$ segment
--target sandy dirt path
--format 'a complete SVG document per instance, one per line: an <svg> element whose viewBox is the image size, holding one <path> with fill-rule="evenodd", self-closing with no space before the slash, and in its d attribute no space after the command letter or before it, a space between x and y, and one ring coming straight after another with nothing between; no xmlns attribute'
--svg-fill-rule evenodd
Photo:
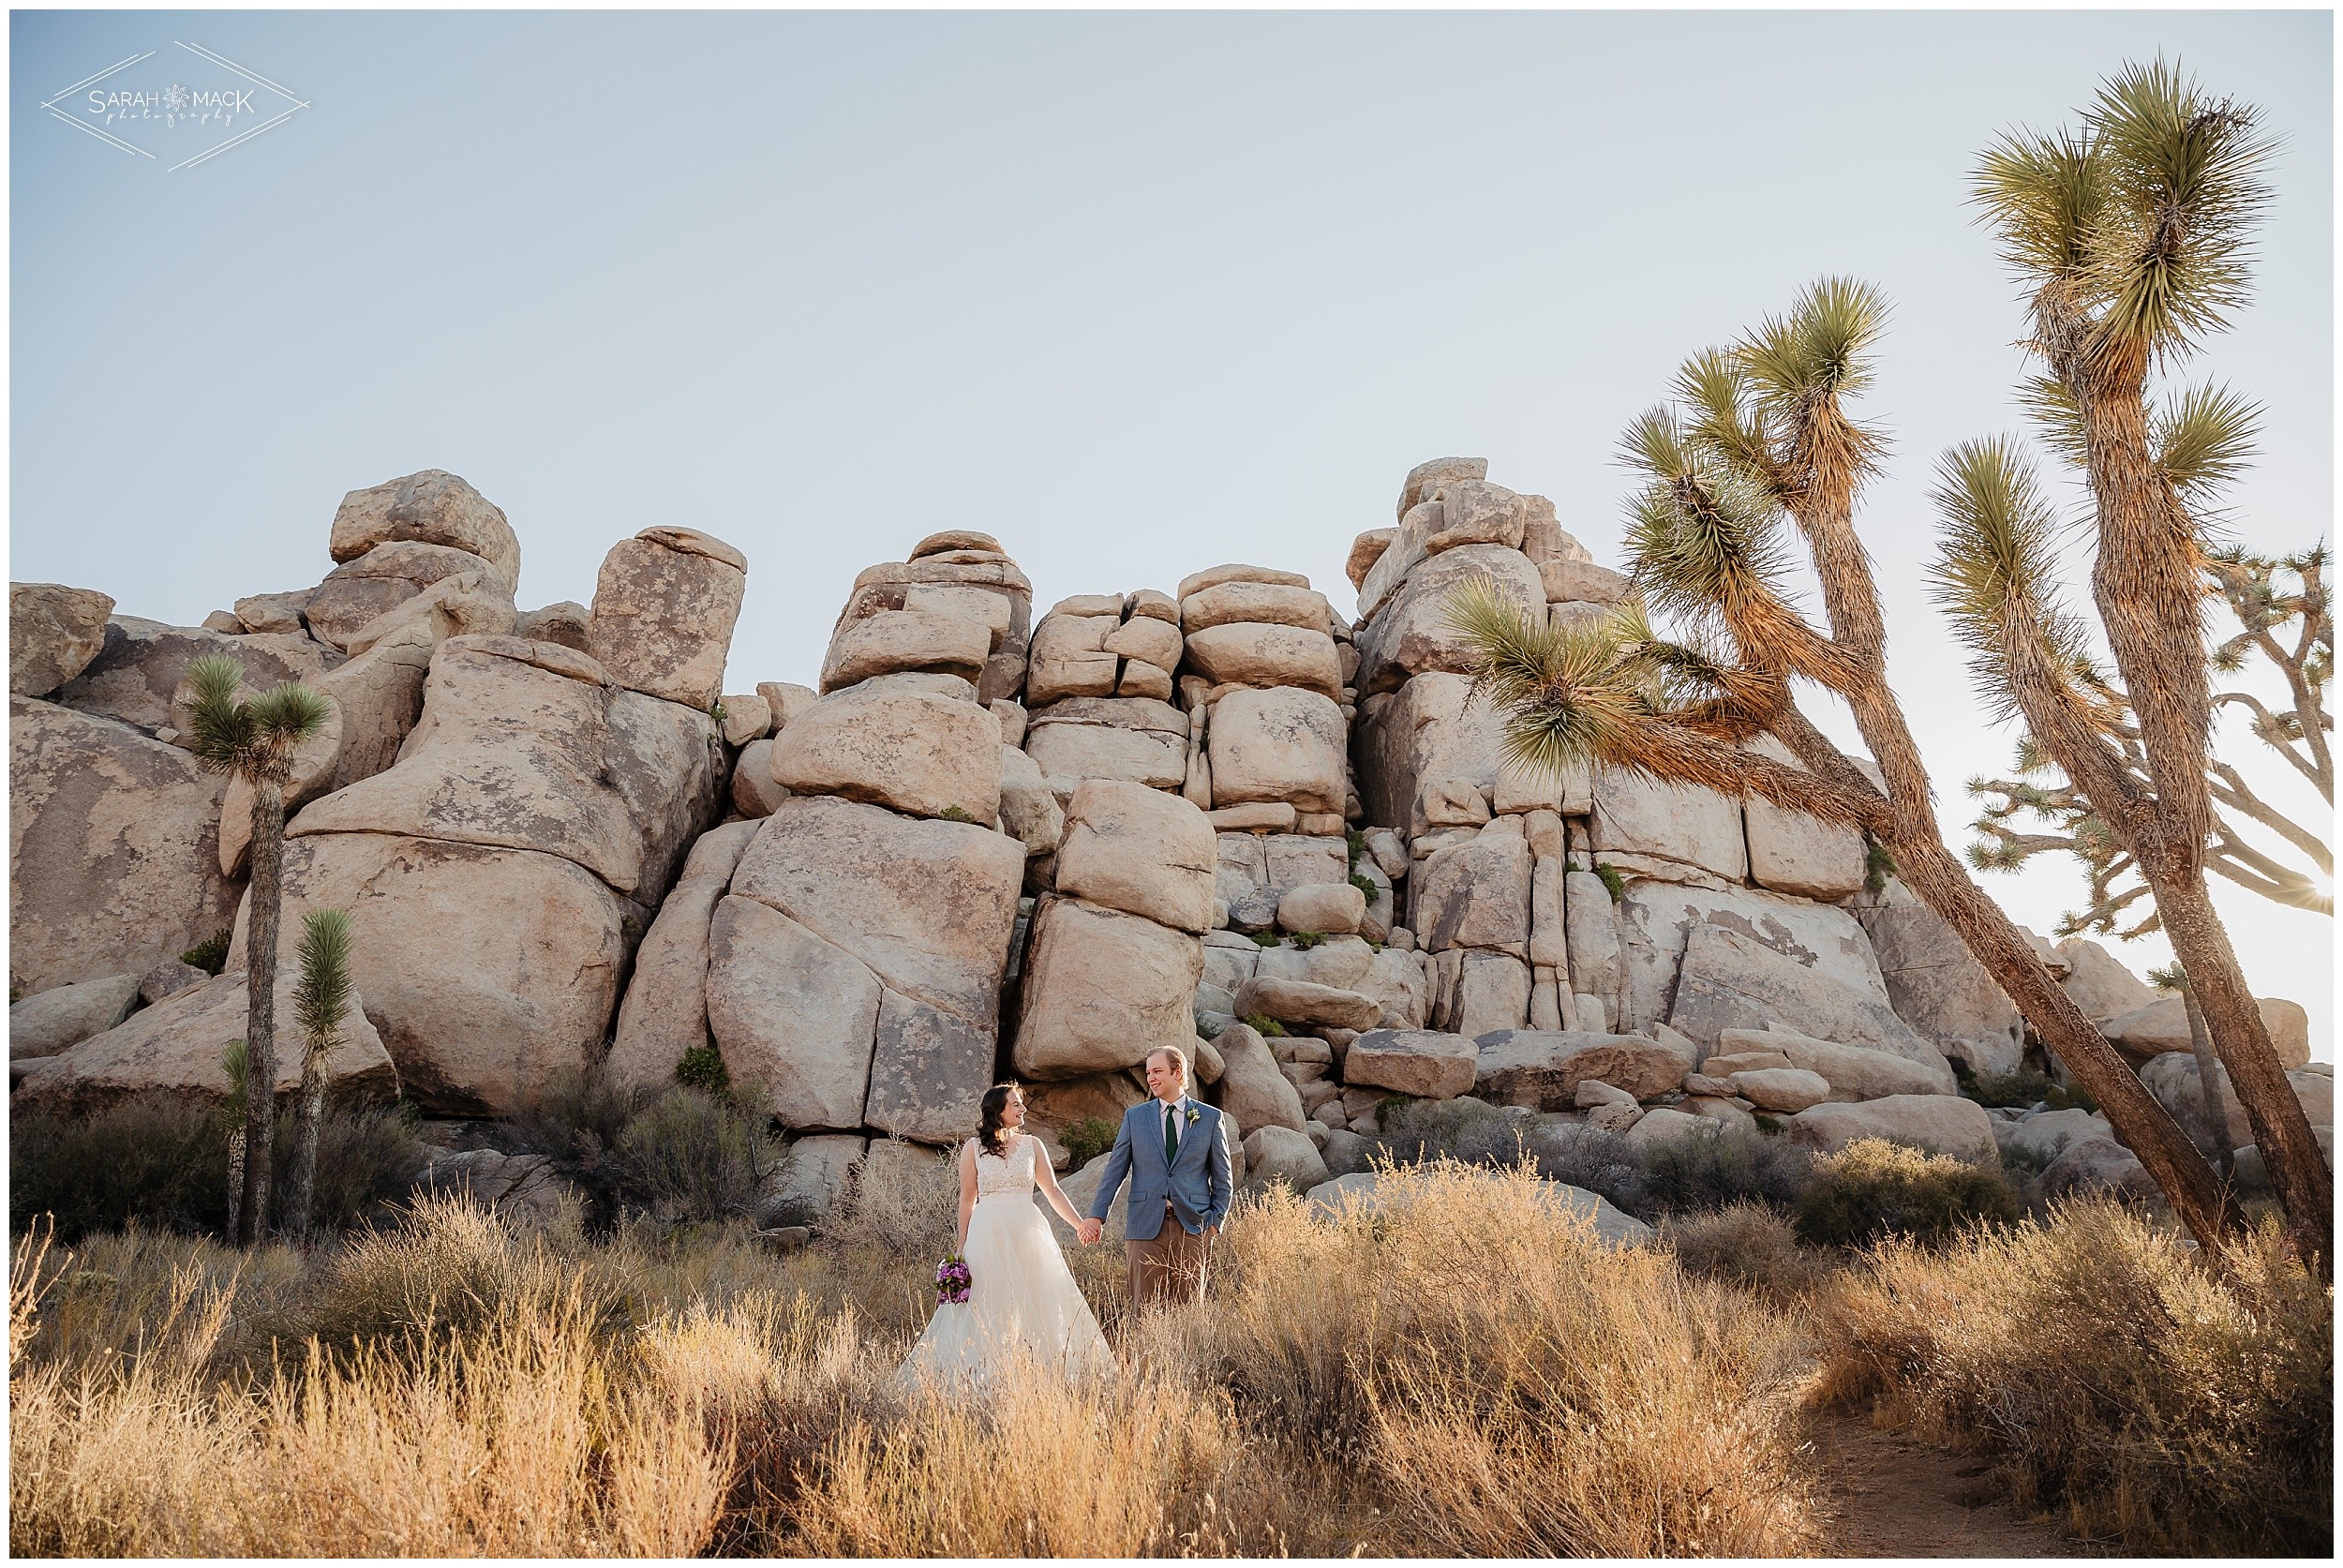
<svg viewBox="0 0 2343 1568"><path fill-rule="evenodd" d="M1873 1427L1860 1416L1835 1412L1813 1417L1808 1433L1826 1476L1827 1543L1823 1556L1867 1558L2044 1558L2102 1555L2090 1544L2071 1539L2052 1526L2027 1522L1992 1494L1983 1478L1987 1464Z"/></svg>

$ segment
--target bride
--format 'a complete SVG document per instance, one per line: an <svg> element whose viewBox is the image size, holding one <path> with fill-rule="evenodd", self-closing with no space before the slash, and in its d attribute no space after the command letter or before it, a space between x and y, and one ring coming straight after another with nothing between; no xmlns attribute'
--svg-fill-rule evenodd
<svg viewBox="0 0 2343 1568"><path fill-rule="evenodd" d="M1019 1359L1057 1366L1067 1376L1115 1376L1118 1366L1049 1226L1031 1200L1037 1182L1050 1205L1069 1226L1080 1227L1080 1218L1063 1192L1037 1138L1022 1131L1026 1108L1015 1083L991 1087L981 1101L980 1131L959 1153L958 1239L971 1278L966 1304L939 1306L897 1375L900 1381L983 1375Z"/></svg>

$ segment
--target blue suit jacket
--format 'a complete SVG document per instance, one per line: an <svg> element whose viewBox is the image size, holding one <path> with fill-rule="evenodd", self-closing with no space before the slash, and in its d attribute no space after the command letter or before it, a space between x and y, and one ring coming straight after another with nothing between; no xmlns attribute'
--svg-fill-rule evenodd
<svg viewBox="0 0 2343 1568"><path fill-rule="evenodd" d="M1151 1241L1160 1231L1167 1196L1183 1228L1194 1234L1221 1224L1232 1196L1232 1165L1224 1116L1218 1110L1190 1098L1186 1104L1196 1119L1181 1123L1177 1159L1167 1168L1162 1142L1163 1102L1152 1098L1126 1113L1088 1215L1103 1222L1127 1175L1132 1182L1126 1226L1128 1240Z"/></svg>

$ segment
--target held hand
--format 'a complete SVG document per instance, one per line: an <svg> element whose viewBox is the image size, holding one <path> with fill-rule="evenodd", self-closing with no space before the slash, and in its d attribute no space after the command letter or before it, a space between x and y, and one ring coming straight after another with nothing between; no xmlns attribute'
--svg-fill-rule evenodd
<svg viewBox="0 0 2343 1568"><path fill-rule="evenodd" d="M1077 1230L1078 1241L1084 1246L1095 1244L1101 1238L1103 1232L1103 1222L1094 1217L1085 1217L1081 1222Z"/></svg>

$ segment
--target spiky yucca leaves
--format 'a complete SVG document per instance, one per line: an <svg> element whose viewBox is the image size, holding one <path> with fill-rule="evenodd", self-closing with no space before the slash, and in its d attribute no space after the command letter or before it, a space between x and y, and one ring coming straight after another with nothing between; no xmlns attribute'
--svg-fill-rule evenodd
<svg viewBox="0 0 2343 1568"><path fill-rule="evenodd" d="M1486 704L1502 716L1500 754L1506 768L1530 779L1557 780L1569 771L1601 766L1665 782L1698 785L1739 798L1754 796L1831 821L1860 826L1878 820L1878 801L1821 784L1812 775L1738 748L1733 739L1756 734L1772 706L1776 684L1699 650L1654 639L1636 605L1584 626L1544 622L1524 613L1492 579L1475 575L1452 590L1443 606L1449 622L1473 650L1470 700Z"/></svg>
<svg viewBox="0 0 2343 1568"><path fill-rule="evenodd" d="M189 728L191 750L201 767L246 779L253 789L247 943L247 1038L255 1093L248 1096L246 1121L246 1179L236 1221L237 1239L245 1246L260 1245L267 1231L276 1060L275 1049L275 984L280 916L284 815L283 793L299 743L322 728L331 712L326 697L295 681L248 698L240 695L242 669L225 655L206 655L190 661L185 673L192 691Z"/></svg>
<svg viewBox="0 0 2343 1568"><path fill-rule="evenodd" d="M2054 557L2055 515L2022 450L2006 437L1963 442L1943 457L1932 497L1942 519L1937 551L1928 575L1931 594L1969 652L1976 689L2000 721L2024 716L2025 702L2018 683L2022 677L2045 683L2037 694L2068 706L2088 723L2113 717L2071 677L2089 664L2086 628L2062 603Z"/></svg>
<svg viewBox="0 0 2343 1568"><path fill-rule="evenodd" d="M2257 133L2252 108L2207 97L2161 59L2152 66L2130 65L2104 83L2080 132L2009 132L1979 159L1971 197L1995 230L2005 263L2035 284L2037 347L2065 375L2068 358L2101 366L2149 361L2189 351L2247 297L2247 232L2271 196L2263 175L2276 144Z"/></svg>
<svg viewBox="0 0 2343 1568"><path fill-rule="evenodd" d="M289 778L293 754L300 741L318 732L331 715L327 698L301 682L284 682L262 694L241 696L242 666L225 655L204 655L190 661L184 673L192 690L189 734L191 754L208 770L281 784Z"/></svg>
<svg viewBox="0 0 2343 1568"><path fill-rule="evenodd" d="M2257 112L2249 106L2207 97L2161 58L2151 66L2129 65L2105 83L2085 119L2107 182L2109 197L2086 255L2084 279L2089 293L2103 301L2093 351L2118 351L2125 342L2149 345L2157 353L2186 350L2247 299L2247 233L2272 195L2263 175L2276 143L2256 132Z"/></svg>
<svg viewBox="0 0 2343 1568"><path fill-rule="evenodd" d="M296 1238L308 1230L325 1087L326 1061L332 1052L345 1042L344 1023L355 993L351 972L352 932L351 914L347 910L328 908L306 914L298 954L300 972L294 997L296 1021L303 1034L305 1049L298 1115L296 1154L286 1202L285 1229Z"/></svg>
<svg viewBox="0 0 2343 1568"><path fill-rule="evenodd" d="M2193 512L2199 513L2223 488L2240 477L2256 453L2255 441L2261 411L2260 406L2225 387L2207 383L2171 396L2151 417L2149 432L2158 468Z"/></svg>
<svg viewBox="0 0 2343 1568"><path fill-rule="evenodd" d="M1626 541L1635 591L1656 611L1686 628L1696 640L1730 636L1748 664L1837 688L1852 678L1843 654L1812 628L1790 602L1782 580L1787 564L1779 531L1778 474L1764 465L1762 440L1743 396L1747 382L1729 379L1719 357L1710 353L1686 366L1685 385L1708 377L1708 393L1728 400L1694 411L1688 425L1667 409L1649 410L1629 427L1620 446L1623 457L1648 478L1631 500Z"/></svg>

